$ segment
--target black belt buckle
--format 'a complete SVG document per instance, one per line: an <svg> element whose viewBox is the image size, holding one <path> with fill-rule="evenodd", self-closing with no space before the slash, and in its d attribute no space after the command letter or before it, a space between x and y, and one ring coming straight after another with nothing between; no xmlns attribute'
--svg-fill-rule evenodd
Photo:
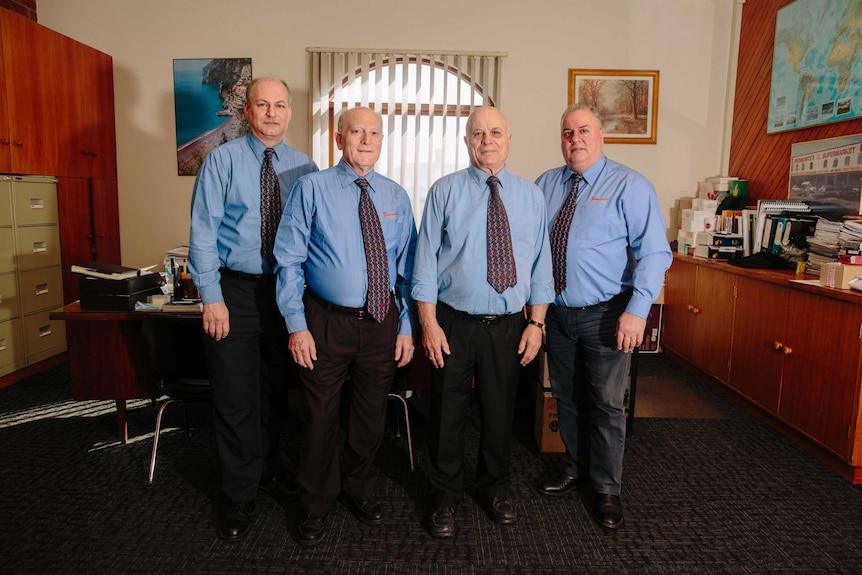
<svg viewBox="0 0 862 575"><path fill-rule="evenodd" d="M367 310L362 309L364 310L359 310L355 312L355 316L358 321L362 321L366 319L370 315Z"/></svg>
<svg viewBox="0 0 862 575"><path fill-rule="evenodd" d="M497 322L502 316L498 315L485 315L483 316L476 316L479 321L483 324L487 325L491 325Z"/></svg>

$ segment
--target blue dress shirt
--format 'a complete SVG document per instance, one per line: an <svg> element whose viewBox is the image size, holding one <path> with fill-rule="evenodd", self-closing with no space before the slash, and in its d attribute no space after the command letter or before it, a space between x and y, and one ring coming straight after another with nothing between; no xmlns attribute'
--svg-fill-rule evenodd
<svg viewBox="0 0 862 575"><path fill-rule="evenodd" d="M368 284L366 260L359 216L360 189L354 182L359 176L342 160L334 167L300 178L293 187L275 241L278 304L290 333L307 329L302 297L306 285L325 300L336 305L354 308L365 308ZM417 233L409 197L404 189L393 181L373 171L364 177L369 183L369 192L378 214L387 248L390 277L390 287L394 287L399 311L399 335L412 335L411 313L413 306L409 293Z"/></svg>
<svg viewBox="0 0 862 575"><path fill-rule="evenodd" d="M423 215L417 246L412 292L414 300L436 304L438 300L460 311L476 315L499 315L520 312L526 304L548 304L554 300L553 278L545 208L541 191L531 182L504 169L498 173L500 195L508 216L517 275L517 284L500 294L489 285L487 279L487 207L490 191L486 181L489 175L476 167L470 167L438 179L429 190Z"/></svg>
<svg viewBox="0 0 862 575"><path fill-rule="evenodd" d="M261 256L261 240L260 177L266 146L250 133L244 137L229 141L212 150L205 158L195 181L191 206L191 224L189 248L189 269L204 304L222 301L219 267L255 275L273 273L272 264ZM279 180L282 208L286 205L288 193L298 177L318 170L317 166L307 155L282 143L274 145L273 164Z"/></svg>
<svg viewBox="0 0 862 575"><path fill-rule="evenodd" d="M663 285L664 275L672 260L660 206L653 185L638 172L603 156L583 174L567 245L567 287L556 297L555 304L567 307L583 307L606 301L629 288L633 288L633 295L625 311L646 318ZM549 226L553 225L569 191L574 173L566 165L546 171L535 181L545 194Z"/></svg>

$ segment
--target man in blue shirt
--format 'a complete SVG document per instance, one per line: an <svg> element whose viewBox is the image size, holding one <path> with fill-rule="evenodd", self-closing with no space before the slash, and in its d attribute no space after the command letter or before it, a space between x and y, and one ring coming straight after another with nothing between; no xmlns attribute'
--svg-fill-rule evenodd
<svg viewBox="0 0 862 575"><path fill-rule="evenodd" d="M439 179L430 189L424 211L417 248L412 294L418 305L424 351L432 364L432 398L428 428L428 464L430 507L426 526L434 537L451 537L455 531L455 509L463 497L463 455L468 406L474 379L480 406L482 423L476 483L477 498L488 516L499 524L514 524L518 513L508 496L512 422L520 367L532 361L541 347L543 322L548 305L553 299L552 274L543 197L536 185L506 170L511 137L505 116L493 107L477 108L468 119L465 140L472 166ZM496 222L493 204L502 200L508 232L504 234L514 261L493 251ZM496 279L500 260L511 272L500 286Z"/></svg>
<svg viewBox="0 0 862 575"><path fill-rule="evenodd" d="M298 541L305 546L316 545L325 538L327 516L337 497L360 521L375 526L384 521L384 510L373 494L375 485L374 459L384 432L387 397L397 369L411 361L414 349L409 288L412 275L416 230L410 199L401 185L373 171L382 149L382 119L368 108L353 108L340 115L335 139L343 157L336 166L299 179L292 190L276 239L278 302L289 332L289 350L298 367L310 414L301 449L298 480L305 493L301 496L304 514L298 530ZM347 376L353 381L343 457L340 452L340 395ZM377 221L383 238L375 231Z"/></svg>
<svg viewBox="0 0 862 575"><path fill-rule="evenodd" d="M280 191L280 203L273 206L276 218L287 200L287 192L299 176L318 170L308 156L282 143L291 115L289 87L281 80L261 77L248 84L244 108L251 134L225 143L209 153L201 166L194 187L191 208L189 268L203 303L204 346L214 409L214 431L223 490L230 503L218 526L218 535L225 540L238 540L248 532L258 488L278 497L299 497L298 489L287 484L282 475L277 417L278 399L285 396L289 366L286 360L287 334L276 304L274 261L262 237L262 182L265 158L270 155Z"/></svg>
<svg viewBox="0 0 862 575"><path fill-rule="evenodd" d="M631 352L642 342L647 316L662 287L664 275L672 260L657 194L648 180L635 171L609 159L603 153L604 130L598 113L585 105L574 105L567 108L561 119L561 148L566 165L545 172L536 181L545 194L553 259L556 298L548 311L546 341L551 389L558 403L560 433L566 447L566 469L561 476L539 487L541 493L555 497L573 491L591 480L597 497L595 518L604 528L615 529L624 523L620 496L626 420L623 406Z"/></svg>

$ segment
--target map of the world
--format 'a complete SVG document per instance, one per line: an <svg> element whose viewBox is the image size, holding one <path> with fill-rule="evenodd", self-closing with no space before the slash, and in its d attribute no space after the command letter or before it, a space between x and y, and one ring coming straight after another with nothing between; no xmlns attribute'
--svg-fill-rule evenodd
<svg viewBox="0 0 862 575"><path fill-rule="evenodd" d="M767 133L773 133L862 116L862 0L797 0L778 11L776 29Z"/></svg>

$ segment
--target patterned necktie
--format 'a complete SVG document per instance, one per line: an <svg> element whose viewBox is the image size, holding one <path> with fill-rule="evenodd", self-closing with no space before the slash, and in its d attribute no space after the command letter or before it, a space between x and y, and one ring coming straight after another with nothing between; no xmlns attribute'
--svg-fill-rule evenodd
<svg viewBox="0 0 862 575"><path fill-rule="evenodd" d="M388 313L390 302L389 269L387 252L385 241L377 212L368 191L368 181L363 178L359 178L355 180L361 191L359 206L359 215L367 266L368 280L367 307L370 315L378 322L382 322Z"/></svg>
<svg viewBox="0 0 862 575"><path fill-rule="evenodd" d="M272 250L281 215L281 203L279 182L272 162L273 148L267 148L264 153L265 157L261 172L261 253L266 260L272 261L273 257Z"/></svg>
<svg viewBox="0 0 862 575"><path fill-rule="evenodd" d="M487 214L487 281L498 293L502 293L509 287L515 287L517 280L517 274L513 255L509 224L507 214L498 192L499 179L491 175L486 182L490 189Z"/></svg>
<svg viewBox="0 0 862 575"><path fill-rule="evenodd" d="M582 175L575 172L571 188L564 203L557 216L550 234L550 243L552 256L553 272L556 294L561 293L567 285L566 275L567 267L567 247L570 227L575 210L577 196Z"/></svg>

